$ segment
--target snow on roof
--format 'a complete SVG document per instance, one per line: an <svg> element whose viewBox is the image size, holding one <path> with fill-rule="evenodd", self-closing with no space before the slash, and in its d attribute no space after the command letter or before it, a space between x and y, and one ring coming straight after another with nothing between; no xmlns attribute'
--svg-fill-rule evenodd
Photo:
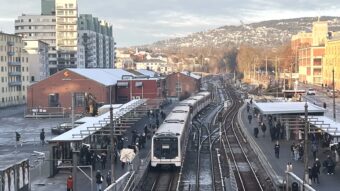
<svg viewBox="0 0 340 191"><path fill-rule="evenodd" d="M135 76L135 75L129 72L122 69L67 69L73 72L83 76L90 79L98 82L106 86L115 85L117 82L117 80L121 80L122 78L122 76L127 75Z"/></svg>
<svg viewBox="0 0 340 191"><path fill-rule="evenodd" d="M102 115L96 117L88 118L85 123L78 126L52 139L51 142L56 142L61 141L68 142L77 141L81 141L100 130L105 126L110 123L110 112L107 112ZM113 110L113 121L115 121L115 119L120 117L146 102L146 100L142 99L140 100L133 100L127 103L120 107Z"/></svg>
<svg viewBox="0 0 340 191"><path fill-rule="evenodd" d="M269 114L301 114L305 112L305 102L264 102L266 103L260 102L254 102L255 106L259 109L261 113L266 115ZM308 113L324 113L325 109L323 108L308 102Z"/></svg>
<svg viewBox="0 0 340 191"><path fill-rule="evenodd" d="M309 116L308 119L309 123L310 123L317 127L318 128L322 129L324 131L333 136L340 136L340 123L333 120L328 117L324 116ZM300 116L300 118L304 119L306 117L304 116Z"/></svg>
<svg viewBox="0 0 340 191"><path fill-rule="evenodd" d="M184 71L180 73L182 73L183 74L191 77L196 79L200 79L201 77L201 76L191 73L193 72Z"/></svg>
<svg viewBox="0 0 340 191"><path fill-rule="evenodd" d="M137 70L138 72L146 76L152 77L156 77L157 75L157 73L156 72L144 69L141 69Z"/></svg>

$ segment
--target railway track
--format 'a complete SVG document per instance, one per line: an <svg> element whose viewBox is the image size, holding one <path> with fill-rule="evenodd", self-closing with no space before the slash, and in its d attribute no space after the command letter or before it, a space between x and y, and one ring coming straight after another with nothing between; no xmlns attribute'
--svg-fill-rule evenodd
<svg viewBox="0 0 340 191"><path fill-rule="evenodd" d="M250 160L248 159L246 149L244 146L247 140L243 136L239 129L238 124L236 117L238 112L235 110L229 118L230 122L230 126L224 126L224 135L222 140L223 148L226 154L226 158L230 159L232 162L233 171L236 179L238 190L247 191L249 190L254 191L263 191L263 188ZM240 105L236 98L234 94L229 95L234 98L235 107L239 107Z"/></svg>

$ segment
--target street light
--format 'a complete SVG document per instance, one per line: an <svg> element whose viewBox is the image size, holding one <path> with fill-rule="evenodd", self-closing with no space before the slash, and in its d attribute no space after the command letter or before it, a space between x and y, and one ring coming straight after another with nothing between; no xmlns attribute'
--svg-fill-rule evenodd
<svg viewBox="0 0 340 191"><path fill-rule="evenodd" d="M335 76L334 65L332 71L332 76L333 90L333 117L335 122L336 120L336 115L335 100L335 78L334 80Z"/></svg>
<svg viewBox="0 0 340 191"><path fill-rule="evenodd" d="M308 183L309 178L308 163L308 134L309 130L308 126L308 107L307 100L304 107L305 109L305 119L304 136L304 173L303 190L305 190L305 183Z"/></svg>

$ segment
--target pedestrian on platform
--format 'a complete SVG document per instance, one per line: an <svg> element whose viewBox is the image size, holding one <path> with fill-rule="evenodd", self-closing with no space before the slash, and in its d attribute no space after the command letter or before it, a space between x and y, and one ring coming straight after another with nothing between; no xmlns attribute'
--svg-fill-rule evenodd
<svg viewBox="0 0 340 191"><path fill-rule="evenodd" d="M332 157L328 155L327 160L326 158L326 163L327 173L328 175L332 174L332 175L334 174L334 170L335 164L332 158L330 158Z"/></svg>
<svg viewBox="0 0 340 191"><path fill-rule="evenodd" d="M325 110L327 107L327 105L324 101L323 106Z"/></svg>
<svg viewBox="0 0 340 191"><path fill-rule="evenodd" d="M15 144L15 148L17 148L18 144L21 144L21 148L22 147L21 136L16 130L15 133L16 140Z"/></svg>
<svg viewBox="0 0 340 191"><path fill-rule="evenodd" d="M300 157L299 154L299 147L296 145L295 144L293 148L294 156L294 160L297 161L298 161Z"/></svg>
<svg viewBox="0 0 340 191"><path fill-rule="evenodd" d="M97 169L96 177L97 191L102 191L103 176L102 176L100 171L98 170Z"/></svg>
<svg viewBox="0 0 340 191"><path fill-rule="evenodd" d="M256 139L258 136L259 131L258 127L254 127L254 135Z"/></svg>
<svg viewBox="0 0 340 191"><path fill-rule="evenodd" d="M308 184L311 185L312 183L313 176L312 171L312 169L309 165L308 167Z"/></svg>
<svg viewBox="0 0 340 191"><path fill-rule="evenodd" d="M250 99L250 103L252 106L253 100L253 98Z"/></svg>
<svg viewBox="0 0 340 191"><path fill-rule="evenodd" d="M247 112L248 114L250 110L250 106L248 102L247 104Z"/></svg>
<svg viewBox="0 0 340 191"><path fill-rule="evenodd" d="M146 135L144 132L141 137L141 147L144 148L145 148L146 139Z"/></svg>
<svg viewBox="0 0 340 191"><path fill-rule="evenodd" d="M111 175L111 171L109 170L107 174L106 179L107 187L111 185L112 180Z"/></svg>
<svg viewBox="0 0 340 191"><path fill-rule="evenodd" d="M261 125L261 129L263 133L263 137L265 137L266 127L266 126L262 121Z"/></svg>
<svg viewBox="0 0 340 191"><path fill-rule="evenodd" d="M274 147L275 154L276 158L279 158L280 146L278 141L277 141Z"/></svg>
<svg viewBox="0 0 340 191"><path fill-rule="evenodd" d="M317 168L316 164L314 164L311 170L312 178L313 183L315 183L319 184L320 183L319 180L318 174L319 176L318 170L318 166Z"/></svg>
<svg viewBox="0 0 340 191"><path fill-rule="evenodd" d="M316 160L317 150L318 152L317 144L315 143L314 142L311 146L312 153L313 155L313 159Z"/></svg>
<svg viewBox="0 0 340 191"><path fill-rule="evenodd" d="M288 172L292 172L293 171L293 167L291 162L288 162L286 171Z"/></svg>
<svg viewBox="0 0 340 191"><path fill-rule="evenodd" d="M156 127L158 130L159 126L159 121L157 117L156 122Z"/></svg>
<svg viewBox="0 0 340 191"><path fill-rule="evenodd" d="M299 155L299 160L302 160L303 158L304 152L304 148L301 143L300 143L298 147Z"/></svg>
<svg viewBox="0 0 340 191"><path fill-rule="evenodd" d="M321 163L318 158L316 158L314 163L313 166L315 166L317 170L318 174L320 174L320 171Z"/></svg>
<svg viewBox="0 0 340 191"><path fill-rule="evenodd" d="M252 115L250 114L249 113L248 118L249 124L251 124L252 119Z"/></svg>
<svg viewBox="0 0 340 191"><path fill-rule="evenodd" d="M102 152L100 158L100 160L102 169L103 171L106 167L107 156L105 152Z"/></svg>
<svg viewBox="0 0 340 191"><path fill-rule="evenodd" d="M45 133L43 128L40 133L40 140L42 145L46 144L45 143Z"/></svg>
<svg viewBox="0 0 340 191"><path fill-rule="evenodd" d="M290 147L291 155L291 156L294 160L294 151L295 143L294 141Z"/></svg>
<svg viewBox="0 0 340 191"><path fill-rule="evenodd" d="M73 180L72 176L69 176L66 183L67 185L67 191L73 191Z"/></svg>

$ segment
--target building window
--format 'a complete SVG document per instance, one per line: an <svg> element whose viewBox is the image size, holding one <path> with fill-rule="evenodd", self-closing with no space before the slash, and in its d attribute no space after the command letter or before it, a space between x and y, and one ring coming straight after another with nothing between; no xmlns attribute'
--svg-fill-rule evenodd
<svg viewBox="0 0 340 191"><path fill-rule="evenodd" d="M58 107L59 105L59 94L57 93L53 93L55 94L49 94L48 101L49 105L48 103L49 107Z"/></svg>
<svg viewBox="0 0 340 191"><path fill-rule="evenodd" d="M4 97L3 99L2 97L2 103L6 102L5 101Z"/></svg>
<svg viewBox="0 0 340 191"><path fill-rule="evenodd" d="M84 93L75 93L75 107L84 107L85 105L85 97Z"/></svg>
<svg viewBox="0 0 340 191"><path fill-rule="evenodd" d="M118 96L118 102L127 102L128 100L128 96Z"/></svg>
<svg viewBox="0 0 340 191"><path fill-rule="evenodd" d="M181 93L182 91L181 83L180 82L176 82L176 93Z"/></svg>

